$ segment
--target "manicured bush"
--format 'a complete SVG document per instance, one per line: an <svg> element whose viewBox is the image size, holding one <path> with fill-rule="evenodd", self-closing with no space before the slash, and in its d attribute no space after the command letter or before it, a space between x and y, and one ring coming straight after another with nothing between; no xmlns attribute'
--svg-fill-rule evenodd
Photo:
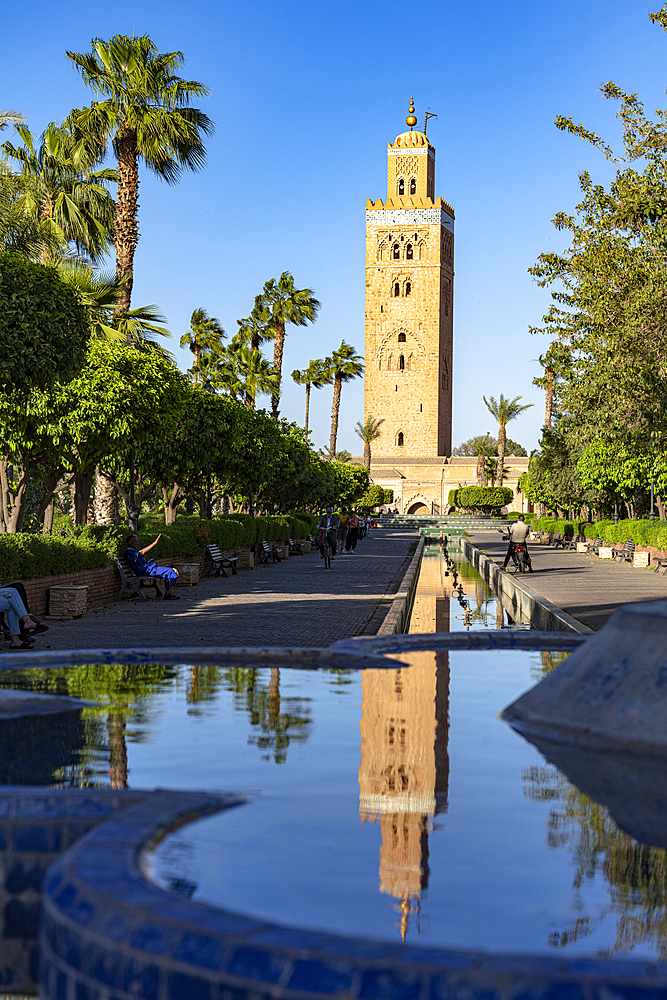
<svg viewBox="0 0 667 1000"><path fill-rule="evenodd" d="M0 534L0 563L5 581L34 579L64 573L70 573L88 569L102 568L109 564L110 560L106 549L89 538L74 539L74 537L44 536L39 534L17 533L19 534Z"/></svg>
<svg viewBox="0 0 667 1000"><path fill-rule="evenodd" d="M449 489L448 498L448 504L453 507L458 507L459 503L458 498L459 488Z"/></svg>
<svg viewBox="0 0 667 1000"><path fill-rule="evenodd" d="M467 510L480 511L491 513L498 510L512 500L514 495L513 490L508 487L491 487L470 486L463 487L456 491L456 505Z"/></svg>

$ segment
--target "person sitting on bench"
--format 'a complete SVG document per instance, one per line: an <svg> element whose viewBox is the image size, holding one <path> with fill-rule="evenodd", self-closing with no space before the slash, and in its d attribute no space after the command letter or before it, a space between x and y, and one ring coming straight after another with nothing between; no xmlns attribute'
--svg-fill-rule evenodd
<svg viewBox="0 0 667 1000"><path fill-rule="evenodd" d="M155 547L161 539L161 533L153 542L140 550L137 535L130 535L127 540L127 546L124 555L137 577L146 576L162 578L165 584L164 600L179 600L178 596L172 592L173 584L178 576L177 571L170 567L158 566L154 561L148 561L144 558L145 554Z"/></svg>
<svg viewBox="0 0 667 1000"><path fill-rule="evenodd" d="M21 630L25 633L35 633L37 626L28 613L16 589L12 587L0 588L0 612L7 614L10 636L10 649L32 649L32 644L21 639Z"/></svg>

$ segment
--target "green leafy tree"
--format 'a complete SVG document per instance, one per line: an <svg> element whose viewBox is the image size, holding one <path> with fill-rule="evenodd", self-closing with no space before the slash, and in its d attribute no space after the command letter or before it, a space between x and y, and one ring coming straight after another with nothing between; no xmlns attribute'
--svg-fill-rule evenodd
<svg viewBox="0 0 667 1000"><path fill-rule="evenodd" d="M276 373L278 381L272 396L272 415L277 421L279 414L280 388L282 372L282 364L286 329L287 325L302 326L314 322L321 305L310 288L296 289L293 277L289 272L283 272L278 280L272 279L265 284L261 297L263 306L268 312L268 324L273 329L274 351L273 367Z"/></svg>
<svg viewBox="0 0 667 1000"><path fill-rule="evenodd" d="M493 396L488 399L483 397L486 406L498 423L498 455L496 479L501 484L504 477L504 466L506 447L506 427L509 422L517 418L522 413L534 404L520 404L519 400L523 397L518 396L511 400L500 394L497 401Z"/></svg>
<svg viewBox="0 0 667 1000"><path fill-rule="evenodd" d="M364 370L363 357L356 354L355 348L343 340L338 349L333 352L331 359L330 371L333 377L333 394L331 432L329 450L330 461L334 459L336 452L336 446L342 385L362 375Z"/></svg>
<svg viewBox="0 0 667 1000"><path fill-rule="evenodd" d="M311 388L319 389L326 385L331 384L333 380L330 359L311 360L306 368L302 370L294 370L291 377L297 384L305 387L305 418L304 431L307 439L309 427L309 413Z"/></svg>
<svg viewBox="0 0 667 1000"><path fill-rule="evenodd" d="M74 110L69 117L73 126L96 141L102 155L110 142L118 162L118 185L114 232L117 279L126 278L116 309L118 313L129 313L133 281L134 256L139 237L138 216L139 160L143 161L150 171L170 184L176 183L183 171L201 169L205 162L204 137L212 131L212 123L204 113L190 105L192 100L208 96L209 90L199 82L182 80L176 73L185 60L181 52L160 53L149 36L131 37L119 34L109 40L93 39L89 53L67 53L81 74L85 83L101 98L86 108Z"/></svg>
<svg viewBox="0 0 667 1000"><path fill-rule="evenodd" d="M46 387L57 379L66 378L74 373L84 361L89 331L87 316L76 295L62 280L54 269L31 263L16 254L0 253L0 385L5 391L24 392L34 387Z"/></svg>
<svg viewBox="0 0 667 1000"><path fill-rule="evenodd" d="M364 463L367 470L370 471L372 455L371 454L371 444L381 436L381 426L384 422L384 418L377 418L369 414L364 423L358 422L355 429L356 434L362 439L364 447L363 451Z"/></svg>

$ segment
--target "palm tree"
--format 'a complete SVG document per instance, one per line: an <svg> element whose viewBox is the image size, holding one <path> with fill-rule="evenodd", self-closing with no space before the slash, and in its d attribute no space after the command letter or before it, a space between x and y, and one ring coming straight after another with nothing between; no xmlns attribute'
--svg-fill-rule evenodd
<svg viewBox="0 0 667 1000"><path fill-rule="evenodd" d="M309 322L314 322L321 303L315 298L312 289L307 288L299 290L295 288L293 276L288 272L283 272L279 280L272 279L265 284L261 298L269 313L269 324L273 330L274 344L274 356L273 367L277 376L277 383L272 396L272 415L277 421L279 414L280 389L286 325L304 326Z"/></svg>
<svg viewBox="0 0 667 1000"><path fill-rule="evenodd" d="M335 461L344 464L348 464L352 458L352 454L348 450L342 449L344 450L337 451L335 457Z"/></svg>
<svg viewBox="0 0 667 1000"><path fill-rule="evenodd" d="M329 460L333 461L335 457L341 393L342 384L361 376L364 370L363 357L356 354L355 348L348 344L343 340L337 350L333 352L331 359L331 372L333 376L334 389L333 394L331 433L329 451Z"/></svg>
<svg viewBox="0 0 667 1000"><path fill-rule="evenodd" d="M380 426L384 422L384 418L376 418L370 413L364 423L357 422L355 430L364 443L364 451L363 455L365 468L370 471L371 465L371 443L381 436Z"/></svg>
<svg viewBox="0 0 667 1000"><path fill-rule="evenodd" d="M297 384L305 386L306 397L305 416L305 436L307 440L309 424L309 409L311 388L319 389L333 382L333 375L331 371L331 359L311 360L307 368L302 370L294 370L291 377Z"/></svg>
<svg viewBox="0 0 667 1000"><path fill-rule="evenodd" d="M488 431L485 435L476 437L472 439L471 444L474 449L477 456L477 467L476 471L477 485L486 486L488 475L488 461L490 457L496 454L496 444Z"/></svg>
<svg viewBox="0 0 667 1000"><path fill-rule="evenodd" d="M99 152L93 151L71 129L50 123L36 146L31 130L21 123L14 126L24 145L16 147L8 140L0 147L7 158L19 168L20 193L17 199L17 207L33 220L39 220L62 246L73 242L79 254L87 254L93 262L110 250L115 209L113 200L105 185L117 180L116 171L111 169L93 170L99 159Z"/></svg>
<svg viewBox="0 0 667 1000"><path fill-rule="evenodd" d="M519 400L523 397L518 396L511 400L500 394L498 401L493 396L488 400L483 396L484 401L489 411L499 424L498 437L498 452L496 480L502 485L504 474L504 464L506 444L506 425L534 404L520 404Z"/></svg>
<svg viewBox="0 0 667 1000"><path fill-rule="evenodd" d="M198 308L193 311L190 321L190 329L180 338L180 347L183 348L187 346L194 355L194 382L197 383L197 379L200 354L202 350L210 354L216 354L220 349L222 340L225 336L225 332L217 318L209 316L203 308Z"/></svg>
<svg viewBox="0 0 667 1000"><path fill-rule="evenodd" d="M24 121L24 116L20 113L10 109L0 110L0 131L6 127L9 123L20 123Z"/></svg>
<svg viewBox="0 0 667 1000"><path fill-rule="evenodd" d="M115 312L128 313L130 309L134 256L139 237L138 215L139 159L160 178L171 184L176 183L184 170L197 170L203 167L206 153L202 137L211 133L213 126L208 117L198 109L189 106L192 99L208 96L208 89L196 81L185 81L174 73L185 62L182 52L160 53L149 36L135 38L118 34L109 40L93 39L91 53L66 52L79 70L85 83L102 98L89 107L72 111L69 119L80 132L94 138L102 156L111 142L118 164L118 184L114 231L117 279L127 277Z"/></svg>
<svg viewBox="0 0 667 1000"><path fill-rule="evenodd" d="M213 357L206 371L212 386L221 388L235 399L244 396L245 407L253 409L257 395L274 393L276 387L277 377L270 362L257 350L252 350L239 343L235 335L229 347L223 347L219 353Z"/></svg>
<svg viewBox="0 0 667 1000"><path fill-rule="evenodd" d="M235 338L245 346L249 346L251 350L258 350L263 343L273 339L274 332L270 324L270 314L263 297L259 294L255 299L255 303L251 314L248 318L237 320L238 328Z"/></svg>

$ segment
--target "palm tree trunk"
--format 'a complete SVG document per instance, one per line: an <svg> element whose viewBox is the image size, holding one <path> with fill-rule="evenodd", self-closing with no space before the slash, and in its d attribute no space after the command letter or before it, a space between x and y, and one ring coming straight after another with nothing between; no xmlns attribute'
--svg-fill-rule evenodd
<svg viewBox="0 0 667 1000"><path fill-rule="evenodd" d="M272 416L277 420L279 415L279 411L281 376L285 334L285 323L280 321L276 323L274 341L274 368L277 375L277 385L272 397Z"/></svg>
<svg viewBox="0 0 667 1000"><path fill-rule="evenodd" d="M364 448L363 452L364 464L367 470L370 472L371 464L371 451L370 442L364 439Z"/></svg>
<svg viewBox="0 0 667 1000"><path fill-rule="evenodd" d="M199 360L200 347L199 343L195 337L194 344L194 366L195 368L194 377L193 381L196 386L198 379L198 375L197 368Z"/></svg>
<svg viewBox="0 0 667 1000"><path fill-rule="evenodd" d="M114 479L110 477L98 466L95 471L95 495L94 499L95 525L112 525L117 524L115 494L115 484Z"/></svg>
<svg viewBox="0 0 667 1000"><path fill-rule="evenodd" d="M554 390L554 372L551 370L547 370L546 375L547 385L546 385L545 408L545 427L551 427L552 423L553 396Z"/></svg>
<svg viewBox="0 0 667 1000"><path fill-rule="evenodd" d="M486 486L485 465L485 457L481 452L478 456L477 461L476 477L478 486Z"/></svg>
<svg viewBox="0 0 667 1000"><path fill-rule="evenodd" d="M499 487L502 487L503 483L504 464L506 444L506 428L504 424L499 424L498 439L498 449L497 472L496 479Z"/></svg>
<svg viewBox="0 0 667 1000"><path fill-rule="evenodd" d="M339 414L342 381L337 375L334 380L334 384L332 410L332 417L329 456L329 461L334 461L336 450L336 444Z"/></svg>
<svg viewBox="0 0 667 1000"><path fill-rule="evenodd" d="M109 771L110 787L117 789L126 789L128 785L128 774L127 749L125 733L126 725L125 712L115 712L108 714L107 723L107 728L109 744ZM123 710L127 705L118 705Z"/></svg>
<svg viewBox="0 0 667 1000"><path fill-rule="evenodd" d="M305 384L306 396L305 423L305 429L306 439L308 434L309 420L309 409L311 386L310 382Z"/></svg>
<svg viewBox="0 0 667 1000"><path fill-rule="evenodd" d="M127 277L114 307L114 316L129 311L133 282L133 266L134 256L139 237L138 221L138 193L139 181L136 130L127 128L117 138L118 164L118 181L114 239L116 258L116 280Z"/></svg>

